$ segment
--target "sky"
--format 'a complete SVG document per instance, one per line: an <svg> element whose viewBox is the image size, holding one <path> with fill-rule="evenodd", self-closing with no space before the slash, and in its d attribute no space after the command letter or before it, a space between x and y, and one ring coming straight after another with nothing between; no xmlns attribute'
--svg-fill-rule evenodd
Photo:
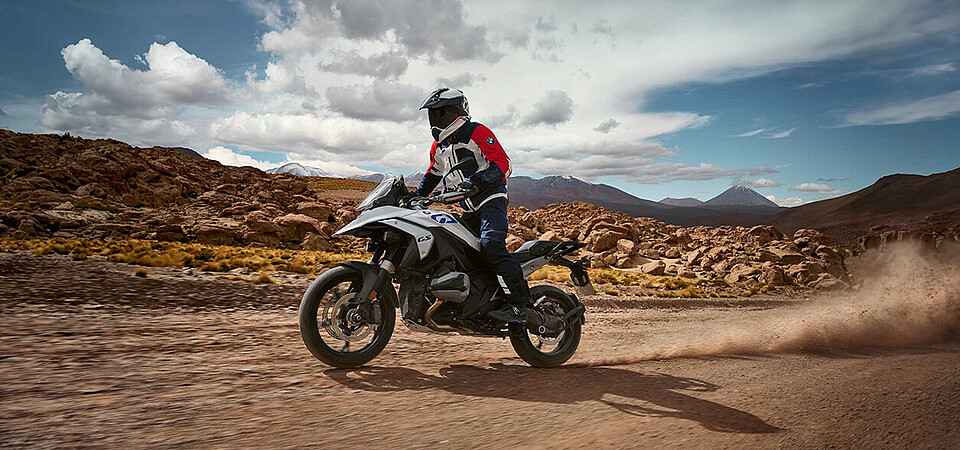
<svg viewBox="0 0 960 450"><path fill-rule="evenodd" d="M693 197L707 200L733 185L748 185L782 206L793 206L856 191L891 173L937 173L960 167L960 3L953 1L537 1L305 1L301 0L117 1L50 0L37 2L0 0L0 126L17 131L115 138L140 146L186 146L225 164L271 168L292 160L343 176L376 172L412 173L426 169L431 138L425 112L416 109L429 92L441 86L463 89L470 102L472 119L491 128L510 157L514 176L568 175L609 184L643 198Z"/></svg>

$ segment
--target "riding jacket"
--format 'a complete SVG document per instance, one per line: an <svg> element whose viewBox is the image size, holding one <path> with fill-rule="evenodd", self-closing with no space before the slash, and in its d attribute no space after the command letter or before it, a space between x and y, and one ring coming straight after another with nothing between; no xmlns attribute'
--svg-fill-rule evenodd
<svg viewBox="0 0 960 450"><path fill-rule="evenodd" d="M510 161L500 144L490 129L483 125L475 122L470 122L468 117L461 116L441 133L439 141L433 143L430 152L430 165L419 186L413 193L422 196L428 196L439 183L443 174L451 167L465 160L471 161L465 169L453 172L447 178L447 182L454 186L467 179L479 189L476 194L461 201L460 205L465 212L473 212L494 198L507 198L507 189L506 180L511 172Z"/></svg>

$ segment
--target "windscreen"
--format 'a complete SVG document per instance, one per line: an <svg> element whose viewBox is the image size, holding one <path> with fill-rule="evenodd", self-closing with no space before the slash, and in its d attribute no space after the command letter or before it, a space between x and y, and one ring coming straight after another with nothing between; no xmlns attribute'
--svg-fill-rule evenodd
<svg viewBox="0 0 960 450"><path fill-rule="evenodd" d="M360 212L364 211L370 207L375 200L388 194L390 191L397 178L391 174L387 174L376 188L357 206L356 210Z"/></svg>

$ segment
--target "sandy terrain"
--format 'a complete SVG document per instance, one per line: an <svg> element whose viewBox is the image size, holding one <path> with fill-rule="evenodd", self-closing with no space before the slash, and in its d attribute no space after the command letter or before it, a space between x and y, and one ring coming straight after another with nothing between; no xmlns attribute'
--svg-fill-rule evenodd
<svg viewBox="0 0 960 450"><path fill-rule="evenodd" d="M508 342L492 339L416 334L400 326L384 353L369 368L335 371L314 360L299 339L295 308L308 279L292 276L272 286L183 274L174 269L151 269L147 279L133 276L135 267L94 260L75 262L62 257L0 254L0 446L5 447L345 447L597 447L777 447L956 448L960 445L960 343L955 339L958 310L953 290L931 292L928 301L908 310L885 304L837 305L818 297L785 299L772 297L712 301L590 298L582 346L568 368L533 370L516 357Z"/></svg>

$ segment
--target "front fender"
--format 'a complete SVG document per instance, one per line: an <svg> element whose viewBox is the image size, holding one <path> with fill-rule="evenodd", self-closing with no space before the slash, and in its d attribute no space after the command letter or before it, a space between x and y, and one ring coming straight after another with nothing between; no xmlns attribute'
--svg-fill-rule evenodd
<svg viewBox="0 0 960 450"><path fill-rule="evenodd" d="M360 273L365 286L375 283L378 277L380 267L372 264L358 261L346 261L338 265ZM399 303L396 291L389 279L382 283L384 286L375 286L373 290L382 295L384 300L388 301L394 309L399 308ZM319 277L311 283L308 289L308 293L316 288L322 282Z"/></svg>

